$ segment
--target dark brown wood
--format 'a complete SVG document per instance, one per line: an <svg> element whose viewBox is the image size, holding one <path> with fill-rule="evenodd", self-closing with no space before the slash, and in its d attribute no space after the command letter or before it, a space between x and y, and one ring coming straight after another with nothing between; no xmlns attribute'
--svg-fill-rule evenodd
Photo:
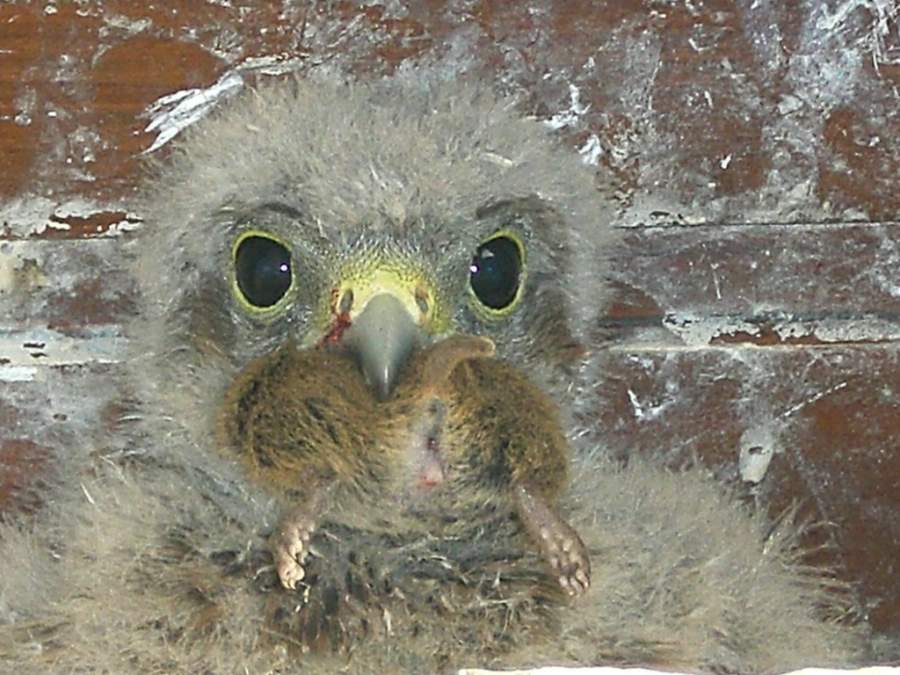
<svg viewBox="0 0 900 675"><path fill-rule="evenodd" d="M860 587L873 623L883 627L893 624L900 611L900 589L895 582L900 556L900 472L897 465L900 448L900 352L877 345L854 346L693 349L682 348L638 350L615 347L596 376L597 415L585 421L597 442L622 455L636 452L662 456L672 468L703 462L720 478L777 515L798 501L801 517L831 524L830 530L816 532L835 549L823 558ZM741 457L754 454L771 456L761 480L747 481L753 472L741 470Z"/></svg>
<svg viewBox="0 0 900 675"><path fill-rule="evenodd" d="M802 514L834 525L809 535L808 544L831 543L827 560L854 586L877 631L900 631L900 529L900 61L900 28L893 3L852 0L804 0L800 2L608 0L488 0L233 2L98 0L77 3L19 1L0 4L0 510L32 507L53 448L100 443L119 413L113 383L126 349L120 326L134 311L134 284L117 266L117 245L143 222L130 200L140 182L143 153L158 137L149 127L164 96L242 79L245 85L278 73L300 73L324 66L371 78L408 68L431 67L454 77L467 73L514 95L598 171L598 183L614 200L626 243L615 254L616 297L597 330L613 339L596 379L596 402L584 421L610 453L658 453L674 466L701 460L723 480L776 515L799 499ZM166 157L168 144L151 155Z"/></svg>

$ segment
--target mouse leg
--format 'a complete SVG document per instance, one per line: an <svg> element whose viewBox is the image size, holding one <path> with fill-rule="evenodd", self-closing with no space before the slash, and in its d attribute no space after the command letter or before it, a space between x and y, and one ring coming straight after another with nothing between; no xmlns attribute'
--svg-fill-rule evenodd
<svg viewBox="0 0 900 675"><path fill-rule="evenodd" d="M577 596L583 594L589 587L591 574L589 554L578 533L555 512L548 503L533 490L525 486L519 485L514 488L518 514L527 532L539 547L554 573L558 575L559 584L569 596Z"/></svg>
<svg viewBox="0 0 900 675"><path fill-rule="evenodd" d="M270 544L278 577L285 589L294 590L299 582L305 577L304 563L310 551L310 542L322 510L322 493L317 491L311 499L304 500L302 505L291 507L283 513L275 530L270 539Z"/></svg>

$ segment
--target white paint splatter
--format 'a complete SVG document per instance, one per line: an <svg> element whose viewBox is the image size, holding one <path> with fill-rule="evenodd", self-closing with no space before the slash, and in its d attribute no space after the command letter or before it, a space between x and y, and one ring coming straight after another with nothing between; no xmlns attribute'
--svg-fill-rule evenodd
<svg viewBox="0 0 900 675"><path fill-rule="evenodd" d="M216 83L206 88L193 88L172 93L158 99L141 115L151 120L144 131L157 133L156 139L143 153L150 153L158 149L173 139L186 128L202 119L221 102L230 98L244 87L243 73L250 72L266 75L281 75L299 70L308 61L303 58L287 58L279 56L250 57L220 76Z"/></svg>
<svg viewBox="0 0 900 675"><path fill-rule="evenodd" d="M569 84L570 105L568 109L554 114L549 120L545 120L544 124L554 130L558 130L568 127L573 127L577 125L580 118L586 114L590 108L590 104L582 104L580 98L581 94L579 88L573 84Z"/></svg>
<svg viewBox="0 0 900 675"><path fill-rule="evenodd" d="M8 249L8 245L0 246L0 294L13 288L16 270L19 263L18 257Z"/></svg>
<svg viewBox="0 0 900 675"><path fill-rule="evenodd" d="M756 484L762 481L774 456L779 450L776 437L770 425L764 424L747 429L742 435L740 442L740 449L738 461L738 466L741 479L745 482Z"/></svg>
<svg viewBox="0 0 900 675"><path fill-rule="evenodd" d="M639 421L649 421L657 418L668 408L674 403L673 399L666 400L661 403L654 405L646 405L641 403L634 391L630 387L627 391L629 399L633 409L635 418ZM668 393L673 394L677 392L677 385L673 388L667 384L666 388Z"/></svg>
<svg viewBox="0 0 900 675"><path fill-rule="evenodd" d="M39 328L22 330L17 327L0 326L0 361L10 368L26 368L36 363L44 367L90 363L117 363L125 357L126 340L115 326L106 326L83 328L77 337L69 336L47 328Z"/></svg>
<svg viewBox="0 0 900 675"><path fill-rule="evenodd" d="M153 25L153 21L149 18L143 18L137 19L111 11L108 9L100 14L106 27L116 30L117 33L124 33L125 35L132 36L151 29Z"/></svg>
<svg viewBox="0 0 900 675"><path fill-rule="evenodd" d="M125 209L123 204L111 203L101 203L88 199L77 197L61 202L55 201L44 196L25 194L17 197L0 205L0 222L8 228L9 234L16 238L27 238L42 234L49 230L67 231L72 227L66 222L60 222L72 218L87 219L98 213L121 210L126 211L125 219L110 226L104 236L115 236L123 232L139 228L140 217Z"/></svg>
<svg viewBox="0 0 900 675"><path fill-rule="evenodd" d="M877 72L881 64L900 65L900 50L897 46L900 42L900 5L894 0L873 0L877 19L873 28L871 39L874 66ZM891 49L886 46L890 38L894 44ZM895 35L891 37L892 29Z"/></svg>
<svg viewBox="0 0 900 675"><path fill-rule="evenodd" d="M729 317L714 317L684 313L673 313L666 316L663 321L664 326L679 337L684 343L693 346L708 346L713 339L723 336L733 335L737 333L745 333L751 336L760 335L760 326L742 320Z"/></svg>
<svg viewBox="0 0 900 675"><path fill-rule="evenodd" d="M245 72L253 72L266 75L281 75L299 70L303 65L308 63L308 59L296 57L268 56L247 58L231 71L234 75Z"/></svg>
<svg viewBox="0 0 900 675"><path fill-rule="evenodd" d="M202 119L222 100L229 98L243 87L244 81L240 74L234 71L229 71L221 76L217 82L208 88L196 88L179 91L159 98L151 105L146 114L152 119L144 130L149 133L156 132L157 136L153 143L143 152L151 153L163 146L189 126Z"/></svg>
<svg viewBox="0 0 900 675"><path fill-rule="evenodd" d="M846 343L872 341L894 341L900 339L900 325L894 321L872 317L861 319L852 320L834 319L820 319L812 321L787 321L779 322L773 325L773 330L782 341L793 339L813 338L818 341L828 343Z"/></svg>
<svg viewBox="0 0 900 675"><path fill-rule="evenodd" d="M879 258L884 260L884 264L870 267L865 274L872 279L876 285L884 290L894 298L900 298L900 246L898 246L898 235L900 235L900 223L894 223L886 226L878 232L880 236Z"/></svg>
<svg viewBox="0 0 900 675"><path fill-rule="evenodd" d="M122 233L136 231L142 226L142 223L138 217L130 213L129 213L126 218L110 225L108 227L105 234L108 236L118 236ZM98 225L98 230L101 229Z"/></svg>
<svg viewBox="0 0 900 675"><path fill-rule="evenodd" d="M630 401L634 411L635 418L640 419L644 418L644 412L643 407L640 403L636 395L633 390L629 388L627 391Z"/></svg>
<svg viewBox="0 0 900 675"><path fill-rule="evenodd" d="M790 94L785 94L780 100L777 107L779 115L786 116L802 109L804 103L798 98Z"/></svg>
<svg viewBox="0 0 900 675"><path fill-rule="evenodd" d="M825 33L840 34L851 16L857 9L862 9L872 16L873 20L869 31L856 40L857 46L872 53L873 64L877 72L881 65L889 64L894 65L900 64L900 50L887 47L889 41L900 38L900 24L897 19L900 15L900 4L895 0L848 0L830 12L828 3L822 3L815 27ZM892 37L892 32L897 34Z"/></svg>
<svg viewBox="0 0 900 675"><path fill-rule="evenodd" d="M44 234L48 230L67 231L72 228L67 222L59 222L47 219L43 222L38 224L33 230L32 233L36 235Z"/></svg>
<svg viewBox="0 0 900 675"><path fill-rule="evenodd" d="M4 365L0 367L0 381L11 382L23 382L34 381L38 372L38 368L27 366L14 366Z"/></svg>
<svg viewBox="0 0 900 675"><path fill-rule="evenodd" d="M596 134L592 134L587 140L578 150L584 164L593 166L597 166L603 151L599 138Z"/></svg>

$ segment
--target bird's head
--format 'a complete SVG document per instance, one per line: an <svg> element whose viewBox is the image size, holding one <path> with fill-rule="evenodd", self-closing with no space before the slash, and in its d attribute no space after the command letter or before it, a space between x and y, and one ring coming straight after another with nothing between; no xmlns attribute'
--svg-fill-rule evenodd
<svg viewBox="0 0 900 675"><path fill-rule="evenodd" d="M428 242L429 228L423 223L417 228L403 227L403 238L392 232L361 233L353 243L302 236L307 227L305 215L282 204L274 218L271 204L242 219L248 224L236 227L231 248L232 260L227 264L234 311L245 315L264 329L272 324L300 347L346 351L352 354L377 397L385 400L394 388L411 353L454 334L482 334L504 342L523 299L536 300L526 291L528 275L528 245L536 236L523 218L490 218L458 241L450 237L438 242ZM543 308L543 313L556 318L561 334L567 330L560 303ZM464 224L457 222L462 236Z"/></svg>
<svg viewBox="0 0 900 675"><path fill-rule="evenodd" d="M569 375L582 356L581 338L606 298L597 274L609 216L579 158L557 148L541 123L519 117L511 105L477 87L456 83L424 83L396 78L382 83L345 85L299 81L254 92L191 132L172 161L163 166L147 197L152 231L141 240L140 271L146 302L146 328L138 328L136 343L158 369L152 378L155 398L203 442L228 387L247 365L290 344L299 349L324 349L350 355L377 399L389 399L413 355L455 335L484 336L494 343L498 359L526 374L555 397L564 398Z"/></svg>

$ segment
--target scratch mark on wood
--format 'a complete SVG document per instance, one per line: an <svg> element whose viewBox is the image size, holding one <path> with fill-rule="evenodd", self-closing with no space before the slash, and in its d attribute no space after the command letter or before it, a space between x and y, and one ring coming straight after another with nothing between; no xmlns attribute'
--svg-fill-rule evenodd
<svg viewBox="0 0 900 675"><path fill-rule="evenodd" d="M795 405L789 408L779 416L783 418L788 418L804 408L829 395L846 387L849 382L845 381L819 392L810 398Z"/></svg>

